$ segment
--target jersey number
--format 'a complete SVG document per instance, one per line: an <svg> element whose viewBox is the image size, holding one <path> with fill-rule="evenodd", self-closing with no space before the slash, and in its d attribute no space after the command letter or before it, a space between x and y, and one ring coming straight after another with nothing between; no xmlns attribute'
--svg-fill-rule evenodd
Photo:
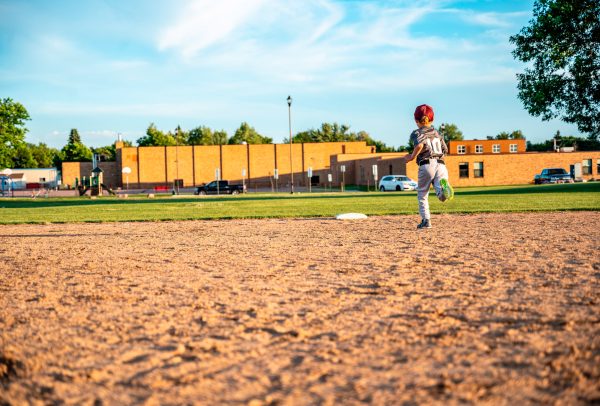
<svg viewBox="0 0 600 406"><path fill-rule="evenodd" d="M427 139L427 144L432 155L443 155L442 147L441 142L439 138L435 138L431 139Z"/></svg>

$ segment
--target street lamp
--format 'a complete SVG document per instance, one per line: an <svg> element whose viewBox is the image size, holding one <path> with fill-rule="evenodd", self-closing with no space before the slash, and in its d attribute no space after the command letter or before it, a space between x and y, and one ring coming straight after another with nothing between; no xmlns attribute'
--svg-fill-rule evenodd
<svg viewBox="0 0 600 406"><path fill-rule="evenodd" d="M288 96L287 100L288 106L289 127L290 153L290 160L291 182L291 194L295 193L294 192L294 188L293 169L292 148L292 140L291 117L291 108L292 100L291 96Z"/></svg>
<svg viewBox="0 0 600 406"><path fill-rule="evenodd" d="M440 127L440 131L443 139L444 139L445 142L447 142L445 135L445 125L443 122Z"/></svg>
<svg viewBox="0 0 600 406"><path fill-rule="evenodd" d="M179 166L178 159L178 148L180 131L180 127L179 124L176 130L176 160L175 158L176 164L176 179L175 181L176 185L175 190L176 188L176 194L179 195L179 174L178 170Z"/></svg>

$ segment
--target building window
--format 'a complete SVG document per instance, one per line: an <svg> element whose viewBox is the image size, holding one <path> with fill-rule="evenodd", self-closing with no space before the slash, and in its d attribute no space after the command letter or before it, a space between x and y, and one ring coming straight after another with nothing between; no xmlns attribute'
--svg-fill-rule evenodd
<svg viewBox="0 0 600 406"><path fill-rule="evenodd" d="M590 159L585 159L587 160L583 160L582 169L582 174L585 175L591 175L592 173L591 168L592 170L592 160Z"/></svg>
<svg viewBox="0 0 600 406"><path fill-rule="evenodd" d="M500 153L500 144L493 144L492 151L494 153Z"/></svg>
<svg viewBox="0 0 600 406"><path fill-rule="evenodd" d="M468 178L469 176L469 164L465 162L461 163L459 163L459 177L462 178Z"/></svg>
<svg viewBox="0 0 600 406"><path fill-rule="evenodd" d="M475 148L475 153L483 153L483 145L476 145Z"/></svg>
<svg viewBox="0 0 600 406"><path fill-rule="evenodd" d="M39 177L39 182L41 183L46 182L46 178L45 177L41 177L40 179Z"/></svg>
<svg viewBox="0 0 600 406"><path fill-rule="evenodd" d="M474 176L475 178L484 177L484 166L483 162L474 162L473 168L474 166Z"/></svg>
<svg viewBox="0 0 600 406"><path fill-rule="evenodd" d="M464 145L458 145L457 148L457 153L460 154L465 154L466 152L466 146Z"/></svg>
<svg viewBox="0 0 600 406"><path fill-rule="evenodd" d="M510 144L510 152L512 153L516 153L517 151L517 144Z"/></svg>

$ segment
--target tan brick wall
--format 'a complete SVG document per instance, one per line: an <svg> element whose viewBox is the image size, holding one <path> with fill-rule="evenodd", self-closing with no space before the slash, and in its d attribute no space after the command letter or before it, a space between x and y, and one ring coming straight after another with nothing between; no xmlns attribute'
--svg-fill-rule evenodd
<svg viewBox="0 0 600 406"><path fill-rule="evenodd" d="M279 184L289 183L290 179L290 144L276 144L277 163L279 174ZM292 159L293 161L292 166L294 174L294 185L300 185L303 178L301 174L303 170L302 144L292 144Z"/></svg>
<svg viewBox="0 0 600 406"><path fill-rule="evenodd" d="M242 183L242 170L246 169L246 175L248 171L248 145L224 145L222 149L222 173L221 177L222 179L231 181L235 183Z"/></svg>
<svg viewBox="0 0 600 406"><path fill-rule="evenodd" d="M584 159L592 159L592 175L583 175L584 179L600 178L597 168L597 162L600 157L600 151L590 151L588 152L562 153L548 152L544 153L505 154L449 155L445 157L446 164L452 184L459 187L527 184L532 183L535 175L540 173L544 168L555 167L562 167L569 173L571 164L582 163ZM406 175L415 180L418 178L418 166L412 160L406 167ZM469 178L459 178L459 165L462 161L469 164ZM474 178L474 162L483 162L484 177L480 178ZM403 164L400 159L398 165Z"/></svg>
<svg viewBox="0 0 600 406"><path fill-rule="evenodd" d="M270 144L259 144L257 145L248 145L250 157L248 176L251 178L248 187L262 187L269 186L276 167L275 156L275 151L276 145Z"/></svg>
<svg viewBox="0 0 600 406"><path fill-rule="evenodd" d="M142 187L147 187L153 184L169 185L169 181L172 181L172 178L167 180L167 177L165 163L165 147L161 146L156 147L142 147L138 148L139 169L139 181Z"/></svg>
<svg viewBox="0 0 600 406"><path fill-rule="evenodd" d="M195 166L195 179L197 185L210 182L215 180L215 169L221 169L220 156L220 146L194 146Z"/></svg>
<svg viewBox="0 0 600 406"><path fill-rule="evenodd" d="M116 186L124 186L127 182L127 176L122 173L122 168L127 166L132 170L128 177L130 188L147 188L159 185L172 186L175 178L183 179L186 187L209 182L215 179L215 169L220 168L222 179L241 182L242 169L246 169L249 185L262 186L270 185L275 167L279 169L280 185L290 184L290 144L201 146L139 147L124 147L120 143L114 170L107 175ZM294 180L295 185L306 185L308 167L313 167L313 175L319 175L321 184L326 184L328 174L336 168L330 168L330 156L342 153L359 152L368 157L372 149L363 142L345 142L343 143L320 143L292 144ZM88 176L86 170L78 163L63 163L63 182L73 184L75 177ZM349 167L351 177L354 169Z"/></svg>
<svg viewBox="0 0 600 406"><path fill-rule="evenodd" d="M91 177L92 171L92 162L62 162L62 185L68 185L72 188L75 187L75 178L79 179L80 184L84 176L87 179ZM116 162L100 162L97 166L102 169L103 183L110 188L115 188L119 187L119 180L117 164Z"/></svg>
<svg viewBox="0 0 600 406"><path fill-rule="evenodd" d="M62 183L65 187L69 187L73 188L75 185L75 178L81 179L81 175L82 171L80 162L62 162L61 174L62 178Z"/></svg>
<svg viewBox="0 0 600 406"><path fill-rule="evenodd" d="M191 146L170 146L165 148L166 158L166 168L167 178L169 185L173 185L175 179L183 179L183 183L184 187L193 186L194 176L193 171L192 148Z"/></svg>
<svg viewBox="0 0 600 406"><path fill-rule="evenodd" d="M127 176L127 175L121 173L121 185L126 186L128 177L130 188L137 188L139 180L138 169L138 147L125 147L121 149L117 149L117 161L118 167L123 168L128 167L131 169L131 173ZM120 166L119 163L119 155L120 157Z"/></svg>

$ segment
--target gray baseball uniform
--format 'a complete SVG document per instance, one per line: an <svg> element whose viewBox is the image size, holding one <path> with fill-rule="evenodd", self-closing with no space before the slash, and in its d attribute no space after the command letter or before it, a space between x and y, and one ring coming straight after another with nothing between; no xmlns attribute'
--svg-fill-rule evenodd
<svg viewBox="0 0 600 406"><path fill-rule="evenodd" d="M440 184L440 179L448 179L448 173L443 159L448 150L447 146L441 135L432 127L422 127L412 132L410 138L410 143L416 147L419 144L423 144L423 148L415 160L419 166L418 175L418 194L419 210L420 214L423 219L430 219L430 215L428 197L431 184L433 183L436 195L441 201L445 201Z"/></svg>

